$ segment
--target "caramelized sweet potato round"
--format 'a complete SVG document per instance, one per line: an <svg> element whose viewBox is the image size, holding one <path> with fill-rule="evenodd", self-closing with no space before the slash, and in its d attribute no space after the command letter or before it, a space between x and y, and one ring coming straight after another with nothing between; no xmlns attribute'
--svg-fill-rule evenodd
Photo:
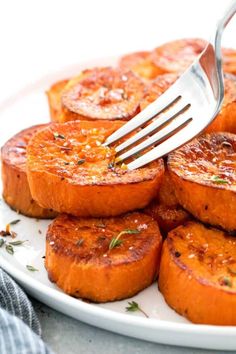
<svg viewBox="0 0 236 354"><path fill-rule="evenodd" d="M158 47L152 51L151 55L151 59L156 66L161 69L163 73L180 73L186 70L203 50L205 47L206 43L204 40L195 38L190 38L188 39L182 39L168 42Z"/></svg>
<svg viewBox="0 0 236 354"><path fill-rule="evenodd" d="M60 116L62 112L61 96L64 89L68 82L68 80L61 80L52 85L46 93L47 95L50 113L51 120L55 122L61 121L60 120Z"/></svg>
<svg viewBox="0 0 236 354"><path fill-rule="evenodd" d="M180 314L186 317L193 322L201 324L224 325L236 325L236 239L221 231L214 229L207 228L201 224L196 222L190 222L171 231L168 236L163 246L158 284L167 304Z"/></svg>
<svg viewBox="0 0 236 354"><path fill-rule="evenodd" d="M230 231L236 231L236 135L228 133L214 133L201 136L169 155L168 162L168 166L175 190L176 196L180 204L197 218L206 223L217 226Z"/></svg>
<svg viewBox="0 0 236 354"><path fill-rule="evenodd" d="M163 204L160 204L158 201L154 200L149 206L144 209L144 212L149 215L155 220L156 220L159 226L163 236L167 235L168 232L172 230L190 220L191 220L191 218L190 214L186 211L178 204L172 206L168 206Z"/></svg>
<svg viewBox="0 0 236 354"><path fill-rule="evenodd" d="M192 218L192 216L180 206L176 197L174 188L173 183L169 174L169 171L166 169L156 197L143 211L152 217L157 221L163 236L164 235L167 235L168 232L180 225L181 225Z"/></svg>
<svg viewBox="0 0 236 354"><path fill-rule="evenodd" d="M234 49L228 48L224 48L222 49L223 57L223 68L225 72L230 73L236 75L236 50Z"/></svg>
<svg viewBox="0 0 236 354"><path fill-rule="evenodd" d="M108 67L104 68L96 68L84 71L77 77L72 79L67 85L62 95L62 104L63 110L60 121L65 122L71 120L97 120L128 120L137 114L140 109L140 101L143 95L144 84L140 78L130 71Z"/></svg>
<svg viewBox="0 0 236 354"><path fill-rule="evenodd" d="M118 300L130 297L147 287L153 282L158 273L162 240L157 223L150 217L144 214L135 212L120 217L103 219L87 218L78 218L64 214L57 217L49 227L47 234L46 247L46 267L50 280L54 282L64 291L73 296L88 299L95 302L104 302ZM117 237L117 243L113 242Z"/></svg>
<svg viewBox="0 0 236 354"><path fill-rule="evenodd" d="M143 98L141 101L140 106L141 110L145 109L148 105L157 99L162 94L177 80L178 76L177 74L166 74L158 76L154 81L145 87Z"/></svg>
<svg viewBox="0 0 236 354"><path fill-rule="evenodd" d="M180 73L186 70L193 62L197 57L204 49L207 44L207 42L201 39L195 38L189 38L187 39L181 39L169 42L162 45L153 50L150 55L150 61L163 73ZM236 50L232 49L224 48L222 49L223 57L223 70L228 73L235 74L236 72L236 66L235 62L236 54Z"/></svg>
<svg viewBox="0 0 236 354"><path fill-rule="evenodd" d="M9 139L1 149L2 173L3 193L3 197L7 204L13 209L27 216L38 218L53 218L56 214L54 211L42 208L34 201L30 192L29 186L26 173L26 147L31 137L37 132L45 127L45 125L37 125L24 130Z"/></svg>
<svg viewBox="0 0 236 354"><path fill-rule="evenodd" d="M142 51L140 52L136 52L129 54L125 55L120 59L119 64L120 67L126 69L133 71L134 73L143 79L150 80L154 79L155 78L163 73L163 71L154 65L154 64L151 60L150 56L150 52L146 51Z"/></svg>
<svg viewBox="0 0 236 354"><path fill-rule="evenodd" d="M236 78L232 75L225 75L225 94L223 104L219 113L213 122L206 128L206 132L226 131L236 133ZM178 77L178 74L167 74L165 75L161 75L145 88L144 93L143 99L141 101L140 106L141 110L145 109L146 107L156 99L163 93L175 82ZM201 119L201 117L198 118Z"/></svg>
<svg viewBox="0 0 236 354"><path fill-rule="evenodd" d="M114 165L115 152L114 148L104 147L103 143L108 136L121 126L123 122L99 121L75 121L62 124L56 124L51 126L35 135L31 140L27 150L28 154L28 178L33 197L44 207L48 207L60 212L65 212L77 216L111 216L145 207L155 195L164 173L164 165L161 159L142 168L133 171L127 170L125 165Z"/></svg>

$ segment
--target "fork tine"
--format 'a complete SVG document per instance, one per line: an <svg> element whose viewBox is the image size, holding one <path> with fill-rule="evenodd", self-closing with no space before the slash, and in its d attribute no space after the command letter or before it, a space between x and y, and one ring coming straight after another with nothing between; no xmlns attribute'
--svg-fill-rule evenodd
<svg viewBox="0 0 236 354"><path fill-rule="evenodd" d="M141 167L167 154L191 140L197 135L201 132L204 127L195 123L199 122L192 120L189 124L182 129L176 133L159 145L137 159L126 165L130 171L131 170ZM181 140L181 145L180 143Z"/></svg>
<svg viewBox="0 0 236 354"><path fill-rule="evenodd" d="M173 119L188 109L191 106L187 102L182 99L180 99L176 104L165 113L161 113L164 114L153 121L153 122L137 133L115 148L116 152L120 152L128 147L133 144L137 142L148 135L153 132L172 119Z"/></svg>
<svg viewBox="0 0 236 354"><path fill-rule="evenodd" d="M104 145L107 146L133 131L152 119L157 115L167 108L177 100L181 96L176 96L176 91L178 87L179 79L171 86L156 100L148 106L142 111L129 121L123 126L108 137Z"/></svg>
<svg viewBox="0 0 236 354"><path fill-rule="evenodd" d="M145 149L157 143L161 140L167 137L176 130L191 120L190 114L187 110L184 114L177 118L165 127L149 138L137 145L132 148L123 154L117 157L117 160L120 161L124 160ZM143 157L139 157L137 161L141 159ZM148 153L144 155L145 157Z"/></svg>

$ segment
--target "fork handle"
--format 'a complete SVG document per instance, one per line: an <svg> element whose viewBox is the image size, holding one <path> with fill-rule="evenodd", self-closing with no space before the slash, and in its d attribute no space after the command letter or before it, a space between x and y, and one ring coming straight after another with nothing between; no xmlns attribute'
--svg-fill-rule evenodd
<svg viewBox="0 0 236 354"><path fill-rule="evenodd" d="M225 11L224 15L219 19L216 25L216 27L212 37L211 38L210 43L212 43L215 49L215 53L217 61L218 71L219 73L222 72L221 63L221 42L222 34L225 28L232 18L236 12L236 0L232 0L229 5Z"/></svg>
<svg viewBox="0 0 236 354"><path fill-rule="evenodd" d="M223 31L224 29L230 21L236 12L236 1L234 0L229 4L229 5L225 11L224 15L222 17L218 22L217 27L219 31Z"/></svg>

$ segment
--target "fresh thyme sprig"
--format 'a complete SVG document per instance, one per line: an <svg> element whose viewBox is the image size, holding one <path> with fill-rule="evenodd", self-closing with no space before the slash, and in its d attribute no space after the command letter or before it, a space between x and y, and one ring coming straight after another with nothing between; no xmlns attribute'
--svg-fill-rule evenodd
<svg viewBox="0 0 236 354"><path fill-rule="evenodd" d="M214 175L211 177L211 181L212 181L219 184L228 184L228 181L224 179L223 179L216 175Z"/></svg>
<svg viewBox="0 0 236 354"><path fill-rule="evenodd" d="M123 240L120 240L120 237L125 234L136 234L140 233L140 231L136 229L126 229L122 231L117 235L118 236L112 238L110 243L109 246L109 250L110 250L121 245L123 242Z"/></svg>
<svg viewBox="0 0 236 354"><path fill-rule="evenodd" d="M141 308L137 302L133 301L129 302L128 303L129 306L126 307L126 311L129 312L135 312L139 311L139 312L143 313L143 314L146 318L150 318L149 317L145 311Z"/></svg>

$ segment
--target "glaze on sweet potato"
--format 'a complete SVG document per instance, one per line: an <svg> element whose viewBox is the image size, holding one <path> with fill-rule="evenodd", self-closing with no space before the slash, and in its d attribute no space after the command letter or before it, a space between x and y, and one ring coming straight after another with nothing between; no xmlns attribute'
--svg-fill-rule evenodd
<svg viewBox="0 0 236 354"><path fill-rule="evenodd" d="M47 95L50 113L51 120L55 122L61 121L60 120L60 116L62 112L61 96L64 89L68 82L68 80L61 80L52 85L46 93Z"/></svg>
<svg viewBox="0 0 236 354"><path fill-rule="evenodd" d="M140 52L136 52L122 56L119 62L119 66L124 69L127 69L132 71L137 75L143 79L148 80L152 80L158 76L159 75L163 74L163 71L155 65L154 64L151 60L150 56L150 52L146 51L142 51Z"/></svg>
<svg viewBox="0 0 236 354"><path fill-rule="evenodd" d="M157 223L150 217L144 214L135 212L120 217L103 219L87 218L78 218L64 214L57 217L49 227L47 234L46 245L46 267L50 280L54 282L64 291L70 295L77 297L87 299L96 302L105 302L118 300L130 297L147 287L152 283L158 274L160 255L162 240ZM119 239L120 243L116 247L109 249L112 239L117 237L122 232Z"/></svg>
<svg viewBox="0 0 236 354"><path fill-rule="evenodd" d="M193 322L201 324L224 325L236 325L236 238L216 229L207 228L201 224L196 222L190 222L171 231L164 243L162 253L158 284L167 304L180 314L186 317Z"/></svg>
<svg viewBox="0 0 236 354"><path fill-rule="evenodd" d="M31 137L39 130L45 128L46 125L38 125L26 129L17 134L7 141L1 149L2 176L3 192L3 197L7 204L13 209L27 216L38 218L53 218L56 214L54 211L42 208L34 201L30 192L29 186L26 173L26 147Z"/></svg>
<svg viewBox="0 0 236 354"><path fill-rule="evenodd" d="M206 132L226 131L236 133L236 77L232 75L225 75L225 94L223 102L221 109L219 113L213 122L206 128ZM165 75L161 75L150 84L145 87L143 99L142 99L140 104L141 110L145 109L146 107L156 99L163 93L175 82L179 75L173 74L167 74ZM201 119L201 117L198 118Z"/></svg>
<svg viewBox="0 0 236 354"><path fill-rule="evenodd" d="M175 194L180 204L197 218L206 223L220 227L229 231L236 231L236 140L236 135L228 133L214 133L201 136L179 149L169 155L168 160L168 166L175 190Z"/></svg>
<svg viewBox="0 0 236 354"><path fill-rule="evenodd" d="M191 215L180 206L176 197L174 187L171 178L167 169L166 169L162 180L156 197L143 211L152 217L157 221L161 231L164 236L170 231L180 225L181 225L192 218Z"/></svg>
<svg viewBox="0 0 236 354"><path fill-rule="evenodd" d="M151 52L150 57L151 62L164 73L181 73L186 70L203 50L207 44L207 42L201 39L195 38L190 38L186 39L181 39L169 42L166 43L158 47ZM235 62L236 54L236 50L232 49L224 48L222 49L223 57L223 70L228 73L235 74L236 70Z"/></svg>
<svg viewBox="0 0 236 354"><path fill-rule="evenodd" d="M118 121L114 122L108 121L75 121L62 124L56 124L51 126L35 135L31 140L27 150L28 154L28 178L32 194L41 206L52 208L59 212L65 212L77 216L111 216L145 207L156 194L164 172L164 165L161 159L142 168L133 171L127 170L125 165L114 165L115 152L114 148L104 147L103 143L108 136L120 127L123 123Z"/></svg>
<svg viewBox="0 0 236 354"><path fill-rule="evenodd" d="M117 68L106 67L104 68L97 68L85 70L77 77L71 79L66 86L61 98L62 106L62 113L60 117L60 122L64 122L72 120L129 120L140 111L140 101L143 95L144 84L142 80L136 76L133 72Z"/></svg>
<svg viewBox="0 0 236 354"><path fill-rule="evenodd" d="M168 206L163 204L161 204L156 200L154 200L150 205L143 210L146 214L151 216L154 220L156 220L159 226L163 236L166 236L168 232L172 230L190 220L191 220L191 218L190 214L186 211L178 204L172 206Z"/></svg>

